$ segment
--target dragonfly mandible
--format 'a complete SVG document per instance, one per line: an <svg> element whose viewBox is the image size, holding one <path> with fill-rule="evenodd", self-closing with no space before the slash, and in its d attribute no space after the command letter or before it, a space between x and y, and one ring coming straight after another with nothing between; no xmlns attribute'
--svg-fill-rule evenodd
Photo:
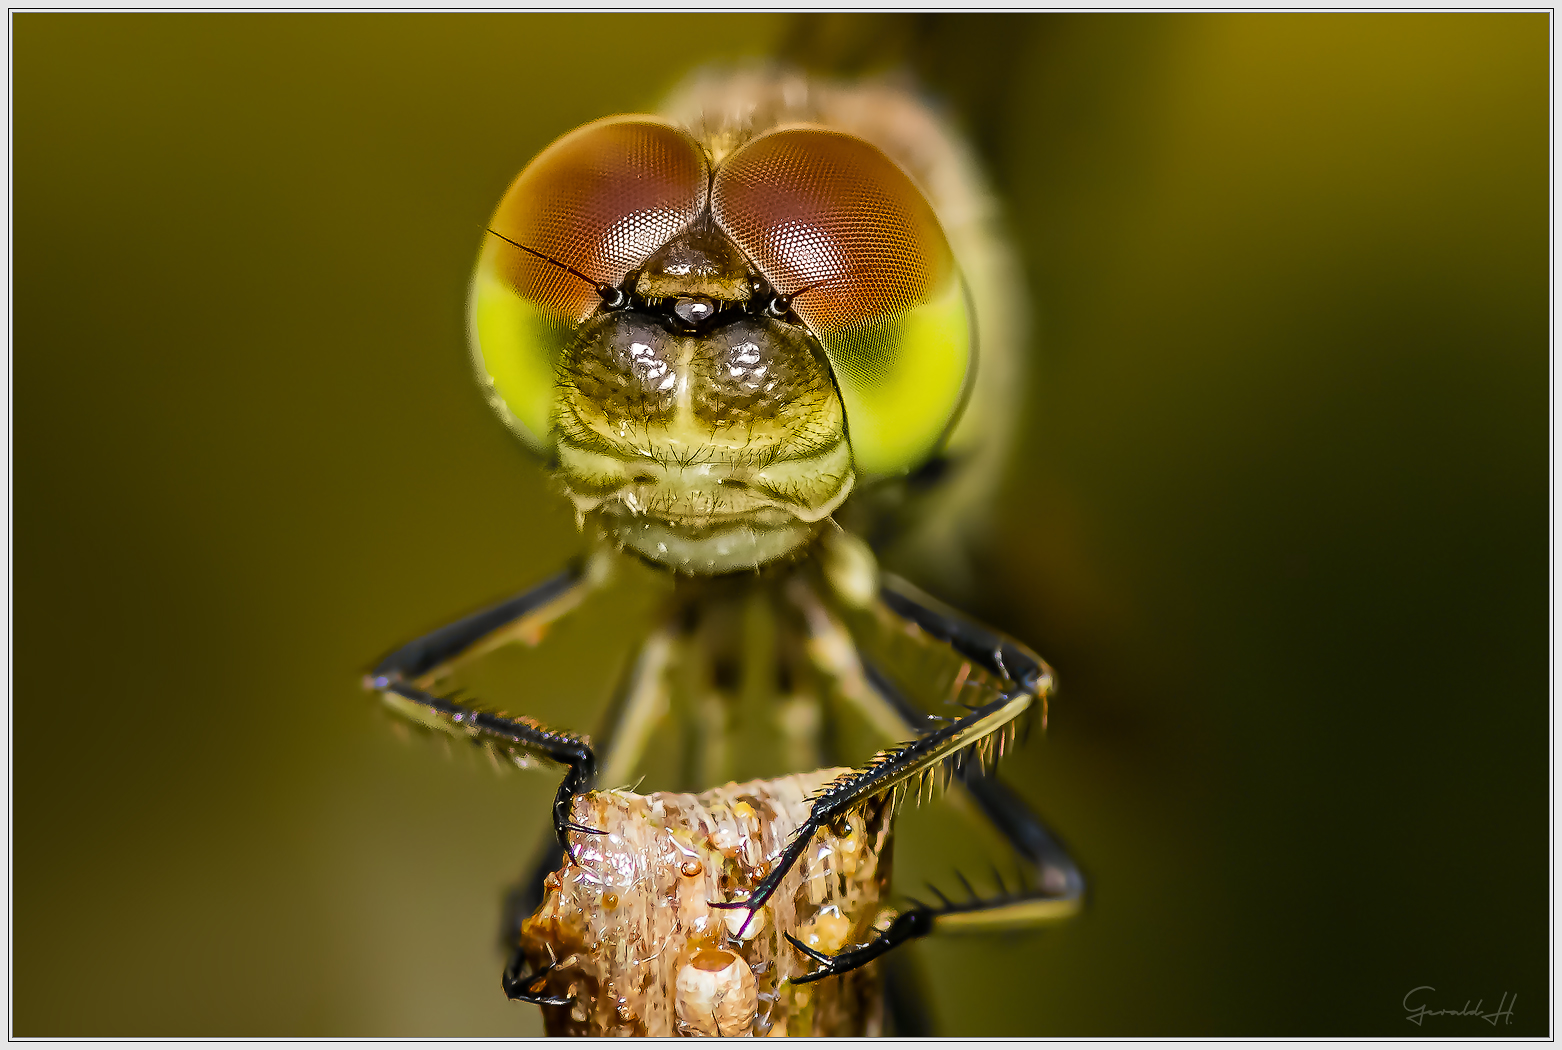
<svg viewBox="0 0 1562 1050"><path fill-rule="evenodd" d="M1018 727L1044 718L1054 676L1037 654L878 568L884 550L955 560L987 508L1017 413L1026 306L998 214L971 153L932 108L901 85L818 81L781 68L701 73L679 89L658 114L608 116L562 136L531 161L509 187L485 232L470 295L469 333L473 364L494 410L547 463L590 543L586 555L541 585L402 646L378 663L365 682L402 715L432 728L471 738L523 764L542 762L564 770L550 816L558 845L511 898L503 986L510 998L541 1005L552 1034L869 1034L878 1030L874 960L906 940L945 931L1056 921L1082 907L1084 879L1057 839L990 767ZM633 659L596 739L494 711L441 689L455 666L508 641L531 641L611 582L626 558L675 577L672 595ZM950 783L1011 842L1027 874L994 895L887 906L892 817L912 794ZM761 682L763 730L796 761L839 766L683 794L627 791L657 732L697 712L689 768L714 776L734 768L729 729L739 682ZM823 706L849 706L893 744L870 757L835 754ZM759 603L772 636L759 652L731 628L744 603ZM679 690L700 692L698 705L674 702Z"/></svg>

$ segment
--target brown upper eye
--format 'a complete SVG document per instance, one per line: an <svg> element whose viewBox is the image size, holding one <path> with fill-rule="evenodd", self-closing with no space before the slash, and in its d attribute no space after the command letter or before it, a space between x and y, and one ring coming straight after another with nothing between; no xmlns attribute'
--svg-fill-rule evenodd
<svg viewBox="0 0 1562 1050"><path fill-rule="evenodd" d="M820 336L904 312L924 302L950 272L952 258L937 220L919 189L899 167L875 147L853 136L811 127L787 128L761 136L727 159L716 175L711 196L712 213L720 226L751 258L771 284L785 296L796 296L792 307Z"/></svg>
<svg viewBox="0 0 1562 1050"><path fill-rule="evenodd" d="M560 266L513 246L500 245L499 275L522 297L551 314L578 323L602 300L591 283L614 286L695 218L705 207L708 178L704 153L685 132L647 117L606 117L562 137L537 156L509 187L493 218L491 228L503 238L556 261ZM589 280L569 273L571 267Z"/></svg>

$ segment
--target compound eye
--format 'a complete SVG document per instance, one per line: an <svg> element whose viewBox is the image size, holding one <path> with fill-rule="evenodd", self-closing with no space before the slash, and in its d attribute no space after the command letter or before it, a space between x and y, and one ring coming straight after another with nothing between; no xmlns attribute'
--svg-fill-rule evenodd
<svg viewBox="0 0 1562 1050"><path fill-rule="evenodd" d="M705 206L709 175L703 151L685 132L648 116L616 116L593 122L563 136L534 158L509 187L491 220L474 277L470 304L469 339L480 378L488 380L495 409L535 448L546 447L555 395L555 362L572 328L585 320L627 275L695 218Z"/></svg>
<svg viewBox="0 0 1562 1050"><path fill-rule="evenodd" d="M754 140L725 161L714 178L710 204L717 223L747 254L824 346L843 400L857 469L872 473L897 473L916 467L933 453L959 410L970 365L973 339L963 285L944 233L922 192L895 163L871 144L852 136L814 126L777 129Z"/></svg>

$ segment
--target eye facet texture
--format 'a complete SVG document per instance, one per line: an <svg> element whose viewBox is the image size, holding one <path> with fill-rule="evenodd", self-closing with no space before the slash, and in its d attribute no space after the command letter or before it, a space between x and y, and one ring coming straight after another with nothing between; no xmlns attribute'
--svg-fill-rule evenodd
<svg viewBox="0 0 1562 1050"><path fill-rule="evenodd" d="M960 405L973 344L964 292L950 249L931 207L910 178L878 149L856 137L814 127L790 127L762 135L727 159L715 176L710 203L716 221L783 296L793 296L792 309L822 341L844 402L854 459L860 471L892 474L915 467L933 451Z"/></svg>
<svg viewBox="0 0 1562 1050"><path fill-rule="evenodd" d="M491 380L495 406L535 448L545 447L555 393L555 361L573 326L585 319L600 301L595 285L615 285L693 220L704 208L709 176L702 149L681 130L648 117L631 116L602 119L561 137L536 157L510 185L489 226L497 235L487 235L474 279L470 323L472 350L481 375ZM585 276L589 281L567 271L565 265ZM531 252L557 260L559 266Z"/></svg>

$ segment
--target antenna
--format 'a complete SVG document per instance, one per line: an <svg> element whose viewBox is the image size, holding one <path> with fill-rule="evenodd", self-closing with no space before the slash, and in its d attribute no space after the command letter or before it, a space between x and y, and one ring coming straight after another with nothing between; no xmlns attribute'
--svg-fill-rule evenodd
<svg viewBox="0 0 1562 1050"><path fill-rule="evenodd" d="M627 301L627 296L618 288L596 281L578 270L550 256L519 243L488 227L486 232L522 251L554 265L587 283L592 285L607 307L614 308L623 306Z"/></svg>

